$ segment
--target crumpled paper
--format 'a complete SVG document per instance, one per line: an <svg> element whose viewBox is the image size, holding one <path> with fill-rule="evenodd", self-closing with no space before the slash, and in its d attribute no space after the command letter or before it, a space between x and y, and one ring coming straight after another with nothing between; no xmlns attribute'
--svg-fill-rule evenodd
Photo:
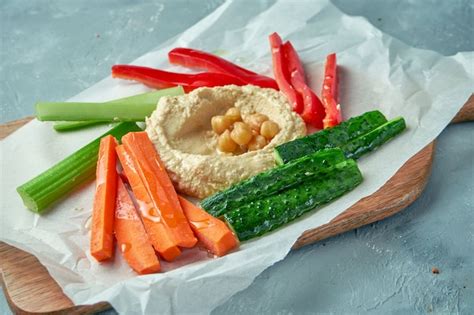
<svg viewBox="0 0 474 315"><path fill-rule="evenodd" d="M102 126L78 132L61 134L54 132L50 124L33 121L1 142L1 240L34 254L76 304L89 304L108 300L117 311L129 314L152 313L208 313L237 292L246 288L263 270L284 258L302 231L325 224L360 199L376 191L412 156L437 137L473 92L473 53L460 53L451 57L444 57L434 52L412 48L382 33L363 18L346 16L328 1L277 1L267 7L250 6L247 1L225 3L204 19L183 33L132 63L140 65L174 69L168 65L166 54L173 47L184 46L211 51L219 51L223 56L257 72L271 74L271 59L267 36L276 30L284 38L292 41L305 65L306 72L311 85L318 94L321 86L325 56L331 52L337 52L340 78L340 99L345 119L369 110L379 109L390 118L401 115L407 120L408 130L376 152L360 159L359 164L365 181L353 191L328 205L268 235L242 244L239 250L221 258L208 257L205 252L194 250L185 251L182 257L174 264L163 263L166 273L136 277L118 253L113 262L99 265L95 263L88 252L91 209L94 186L91 182L59 203L49 212L40 216L26 210L15 191L16 187L51 166L104 132L108 127ZM71 99L77 101L104 101L147 91L142 85L112 79L109 77Z"/></svg>

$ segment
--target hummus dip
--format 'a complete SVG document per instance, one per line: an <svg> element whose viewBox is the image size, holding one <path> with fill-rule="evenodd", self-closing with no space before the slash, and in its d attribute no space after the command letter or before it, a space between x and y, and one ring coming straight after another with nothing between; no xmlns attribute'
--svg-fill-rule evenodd
<svg viewBox="0 0 474 315"><path fill-rule="evenodd" d="M177 190L188 195L199 198L204 198L231 185L275 166L273 151L275 146L305 135L306 129L304 122L297 114L292 111L290 105L281 93L273 89L264 89L250 85L241 87L232 85L222 87L200 88L185 95L170 97L162 97L157 104L157 108L146 121L146 131L153 142ZM234 155L220 152L217 148L217 136L211 129L211 117L218 115L222 115L231 107L239 107L243 119L256 112L264 114L279 125L280 131L263 149L252 151L239 155Z"/></svg>

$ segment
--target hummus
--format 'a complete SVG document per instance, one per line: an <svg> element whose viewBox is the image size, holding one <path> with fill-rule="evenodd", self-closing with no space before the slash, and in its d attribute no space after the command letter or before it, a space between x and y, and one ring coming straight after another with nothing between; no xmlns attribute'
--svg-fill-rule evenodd
<svg viewBox="0 0 474 315"><path fill-rule="evenodd" d="M199 88L185 95L170 97L162 97L159 101L156 109L146 121L146 131L153 142L177 190L188 195L200 198L204 198L233 184L275 166L273 151L275 146L305 135L306 129L304 122L291 108L285 97L278 91L271 89L264 89L250 85L241 87L230 85L221 87L207 88ZM264 148L256 151L250 151L240 155L234 155L223 153L217 150L217 135L211 130L211 117L218 115L222 115L232 106L239 108L243 119L256 112L264 114L279 125L280 131Z"/></svg>

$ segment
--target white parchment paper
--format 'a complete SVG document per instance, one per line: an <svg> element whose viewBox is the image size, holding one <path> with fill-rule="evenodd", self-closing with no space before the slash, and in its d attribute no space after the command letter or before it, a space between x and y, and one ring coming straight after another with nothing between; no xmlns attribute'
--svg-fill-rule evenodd
<svg viewBox="0 0 474 315"><path fill-rule="evenodd" d="M409 130L376 152L361 159L359 164L364 176L364 182L351 193L279 230L260 238L243 244L239 250L217 260L195 250L188 251L174 264L163 263L166 273L137 277L118 254L114 262L100 265L94 262L88 253L90 216L94 187L92 183L80 189L57 205L47 214L40 216L27 211L15 191L16 187L54 164L104 132L108 127L102 126L78 132L60 134L53 131L50 124L33 121L1 142L1 240L34 254L47 268L69 297L77 304L87 304L108 300L117 311L129 314L150 313L207 313L239 291L247 287L260 272L285 257L301 232L326 223L363 197L372 193L385 183L404 163L439 134L473 92L473 53L462 53L447 58L433 52L411 48L379 31L363 18L348 17L327 1L277 1L268 8L251 7L247 1L225 3L207 17L179 36L133 62L140 65L176 69L167 64L166 52L175 47L185 46L211 51L219 50L225 57L253 70L271 75L271 59L267 36L276 30L283 38L291 40L303 60L311 85L319 95L325 55L337 51L340 77L340 98L345 118L378 108L390 118L404 116ZM115 80L109 77L73 98L78 101L96 101L113 99L146 91L141 85Z"/></svg>

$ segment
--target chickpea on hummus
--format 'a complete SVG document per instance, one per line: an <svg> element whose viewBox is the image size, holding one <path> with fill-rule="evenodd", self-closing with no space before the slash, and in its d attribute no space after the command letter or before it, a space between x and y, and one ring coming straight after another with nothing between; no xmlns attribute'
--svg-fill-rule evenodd
<svg viewBox="0 0 474 315"><path fill-rule="evenodd" d="M174 97L162 97L159 101L156 109L146 121L146 131L153 142L171 178L178 190L188 195L200 198L204 198L233 184L275 166L273 151L275 146L305 135L306 129L304 122L297 114L293 112L285 97L274 89L264 89L250 85L241 87L232 85L227 86L197 89L188 94ZM234 121L228 124L226 119L233 116ZM218 120L223 120L224 124L216 123L216 116ZM223 143L224 134L229 136Z"/></svg>

